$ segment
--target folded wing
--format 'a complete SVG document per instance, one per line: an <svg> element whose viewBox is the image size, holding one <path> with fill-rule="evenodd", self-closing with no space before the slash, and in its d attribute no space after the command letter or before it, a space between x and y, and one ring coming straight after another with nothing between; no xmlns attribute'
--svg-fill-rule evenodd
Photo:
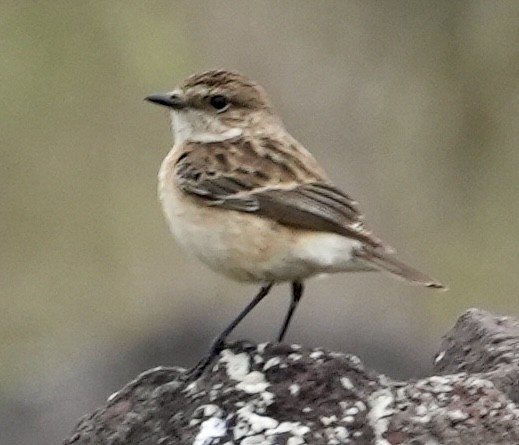
<svg viewBox="0 0 519 445"><path fill-rule="evenodd" d="M202 201L205 205L252 213L271 219L285 225L310 230L330 232L356 239L373 247L383 247L383 243L363 227L362 215L353 199L333 185L320 170L313 158L307 158L305 163L300 161L301 156L312 156L305 151L296 153L292 150L284 150L280 147L276 150L273 141L268 141L268 150L263 146L255 146L249 141L239 139L210 144L192 143L176 164L176 174L179 187L185 192Z"/></svg>

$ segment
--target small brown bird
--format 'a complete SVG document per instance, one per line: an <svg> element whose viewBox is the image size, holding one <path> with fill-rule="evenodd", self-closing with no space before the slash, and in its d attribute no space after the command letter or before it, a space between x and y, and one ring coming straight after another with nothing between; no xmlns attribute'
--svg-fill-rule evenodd
<svg viewBox="0 0 519 445"><path fill-rule="evenodd" d="M334 185L312 155L288 133L261 86L240 74L224 70L213 70L190 76L172 92L150 95L147 100L168 107L171 111L174 145L162 164L159 174L159 196L172 233L187 250L193 253L211 268L237 281L259 283L262 288L251 302L214 342L209 354L195 369L200 373L221 349L227 336L253 307L265 297L275 283L292 282L292 300L278 336L279 341L283 340L295 309L303 293L303 281L312 276L325 273L380 270L385 271L410 283L438 289L445 288L438 281L396 259L392 250L366 228L356 202Z"/></svg>

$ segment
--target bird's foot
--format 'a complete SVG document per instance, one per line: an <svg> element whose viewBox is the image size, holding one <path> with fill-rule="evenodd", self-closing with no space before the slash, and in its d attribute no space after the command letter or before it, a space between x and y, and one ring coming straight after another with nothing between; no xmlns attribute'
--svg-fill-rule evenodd
<svg viewBox="0 0 519 445"><path fill-rule="evenodd" d="M212 343L210 348L207 354L192 368L186 372L186 376L187 380L192 381L196 380L201 377L205 370L212 364L215 359L225 347L225 343L223 339L218 336Z"/></svg>

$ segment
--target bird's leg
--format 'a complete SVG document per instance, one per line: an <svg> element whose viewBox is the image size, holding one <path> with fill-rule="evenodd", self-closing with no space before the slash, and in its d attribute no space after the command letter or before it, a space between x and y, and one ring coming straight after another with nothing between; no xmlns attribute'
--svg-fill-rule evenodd
<svg viewBox="0 0 519 445"><path fill-rule="evenodd" d="M274 283L271 282L266 285L262 286L259 292L253 299L225 329L221 332L219 336L214 339L208 352L195 366L195 367L188 371L188 379L195 379L199 377L221 351L224 347L226 338L236 327L241 321L270 291Z"/></svg>
<svg viewBox="0 0 519 445"><path fill-rule="evenodd" d="M286 315L281 329L278 336L278 342L282 342L284 338L293 315L298 304L302 296L304 289L303 283L295 280L292 284L292 292L290 305L288 311Z"/></svg>

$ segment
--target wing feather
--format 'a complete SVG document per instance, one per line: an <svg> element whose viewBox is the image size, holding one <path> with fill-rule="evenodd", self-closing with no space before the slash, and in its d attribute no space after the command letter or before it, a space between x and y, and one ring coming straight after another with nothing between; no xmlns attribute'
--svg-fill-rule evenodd
<svg viewBox="0 0 519 445"><path fill-rule="evenodd" d="M252 213L274 220L284 225L311 230L332 232L359 240L373 247L379 247L383 245L381 241L374 237L363 225L363 216L354 200L331 183L310 154L294 141L277 143L272 139L261 138L262 144L254 146L252 140L241 137L228 141L209 143L190 143L175 167L176 179L179 187L186 193L202 201L205 205Z"/></svg>

